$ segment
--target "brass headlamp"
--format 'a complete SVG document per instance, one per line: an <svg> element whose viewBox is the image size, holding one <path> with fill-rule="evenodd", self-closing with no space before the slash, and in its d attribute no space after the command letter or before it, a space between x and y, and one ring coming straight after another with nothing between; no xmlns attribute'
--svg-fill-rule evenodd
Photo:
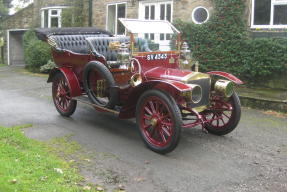
<svg viewBox="0 0 287 192"><path fill-rule="evenodd" d="M217 94L224 97L228 98L228 97L232 96L233 92L234 92L233 87L233 83L230 81L221 79L217 81L216 82L214 86L214 89L216 93Z"/></svg>
<svg viewBox="0 0 287 192"><path fill-rule="evenodd" d="M182 45L181 50L181 64L183 68L189 64L189 60L192 58L190 57L191 51L189 49L189 47L187 43L185 41Z"/></svg>
<svg viewBox="0 0 287 192"><path fill-rule="evenodd" d="M130 55L128 47L126 43L121 43L119 47L117 57L117 61L120 62L121 68L124 69L128 69L129 67L130 59Z"/></svg>

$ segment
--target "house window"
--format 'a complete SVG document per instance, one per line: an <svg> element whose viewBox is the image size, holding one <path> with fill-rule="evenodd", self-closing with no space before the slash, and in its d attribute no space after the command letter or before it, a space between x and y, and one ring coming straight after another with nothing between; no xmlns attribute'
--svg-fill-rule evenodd
<svg viewBox="0 0 287 192"><path fill-rule="evenodd" d="M193 11L192 14L192 18L193 22L197 24L201 24L207 22L209 18L209 13L207 9L205 7L199 6L200 7L196 7Z"/></svg>
<svg viewBox="0 0 287 192"><path fill-rule="evenodd" d="M155 20L155 5L146 5L145 8L145 18L144 16L145 20Z"/></svg>
<svg viewBox="0 0 287 192"><path fill-rule="evenodd" d="M41 27L46 28L56 28L61 27L61 20L62 8L59 8L54 7L50 8L43 8L41 11Z"/></svg>
<svg viewBox="0 0 287 192"><path fill-rule="evenodd" d="M148 20L165 20L171 22L172 22L172 1L168 0L169 1L149 2L140 2L139 13L139 19ZM144 37L145 38L156 42L170 40L170 34L145 34Z"/></svg>
<svg viewBox="0 0 287 192"><path fill-rule="evenodd" d="M106 27L108 31L109 31L116 35L121 35L125 34L125 29L123 25L117 20L120 18L125 18L126 16L126 3L118 3L116 4L109 4L107 7L107 23Z"/></svg>
<svg viewBox="0 0 287 192"><path fill-rule="evenodd" d="M252 11L253 9L251 27L255 28L259 27L264 28L287 28L287 0L252 0Z"/></svg>

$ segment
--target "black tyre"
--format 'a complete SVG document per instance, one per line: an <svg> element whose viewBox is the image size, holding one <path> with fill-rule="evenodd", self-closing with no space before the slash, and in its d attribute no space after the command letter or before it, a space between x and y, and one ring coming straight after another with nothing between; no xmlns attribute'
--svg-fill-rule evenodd
<svg viewBox="0 0 287 192"><path fill-rule="evenodd" d="M68 83L64 75L60 72L58 72L54 77L52 83L52 93L53 101L58 112L63 116L69 117L70 116L75 112L77 105L77 101L72 99L70 96L70 89L68 85Z"/></svg>
<svg viewBox="0 0 287 192"><path fill-rule="evenodd" d="M234 94L226 101L216 98L212 100L212 104L210 110L206 115L206 119L210 121L209 123L205 124L205 128L207 129L209 133L217 135L225 135L233 131L237 126L240 120L241 116L241 106L240 101L238 96L234 91Z"/></svg>
<svg viewBox="0 0 287 192"><path fill-rule="evenodd" d="M158 90L153 89L145 92L140 98L137 104L136 111L136 118L139 130L141 137L148 148L158 153L163 154L169 153L175 149L180 139L181 127L182 123L182 119L180 111L175 101L172 97L165 93Z"/></svg>
<svg viewBox="0 0 287 192"><path fill-rule="evenodd" d="M87 64L84 70L83 78L83 82L84 88L91 102L102 107L110 108L114 108L115 104L117 103L118 95L117 89L115 87L115 82L113 77L111 73L107 67L103 64L99 62L95 61L92 61ZM99 88L99 83L100 81L104 82L104 87L101 91Z"/></svg>

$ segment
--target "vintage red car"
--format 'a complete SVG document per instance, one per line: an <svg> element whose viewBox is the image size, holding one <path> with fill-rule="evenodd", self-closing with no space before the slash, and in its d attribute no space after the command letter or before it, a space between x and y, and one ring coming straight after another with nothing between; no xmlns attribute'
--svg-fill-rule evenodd
<svg viewBox="0 0 287 192"><path fill-rule="evenodd" d="M84 102L93 106L96 110L115 114L121 119L127 119L135 117L140 135L147 147L158 153L164 154L174 150L179 141L182 128L189 128L201 125L203 130L216 135L224 135L233 131L238 124L241 114L240 100L233 89L234 84L243 84L240 80L234 76L225 72L213 71L206 73L198 72L198 64L194 65L194 70L187 70L190 63L190 52L186 43L182 43L180 33L173 25L166 21L147 21L132 19L119 19L126 29L127 36L113 36L109 32L92 28L53 29L49 30L43 29L38 30L39 36L51 45L53 58L57 66L50 73L48 82L52 82L52 94L54 103L58 112L64 116L69 116L74 113L78 102ZM158 35L167 34L174 44L159 45L153 42L153 52L149 47L152 42L145 39L148 34Z"/></svg>

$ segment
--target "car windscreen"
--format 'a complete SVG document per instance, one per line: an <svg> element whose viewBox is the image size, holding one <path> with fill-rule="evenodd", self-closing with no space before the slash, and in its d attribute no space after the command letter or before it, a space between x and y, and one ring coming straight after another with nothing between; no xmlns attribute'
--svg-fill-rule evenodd
<svg viewBox="0 0 287 192"><path fill-rule="evenodd" d="M176 42L179 32L170 22L162 20L149 20L129 19L119 19L119 20L125 27L127 32L133 34L135 38L142 39L146 40L144 41L139 41L139 47L141 44L145 44L147 43L150 50L155 51L168 51L175 50L176 48ZM141 50L146 50L144 49L139 48L139 52L141 52Z"/></svg>

